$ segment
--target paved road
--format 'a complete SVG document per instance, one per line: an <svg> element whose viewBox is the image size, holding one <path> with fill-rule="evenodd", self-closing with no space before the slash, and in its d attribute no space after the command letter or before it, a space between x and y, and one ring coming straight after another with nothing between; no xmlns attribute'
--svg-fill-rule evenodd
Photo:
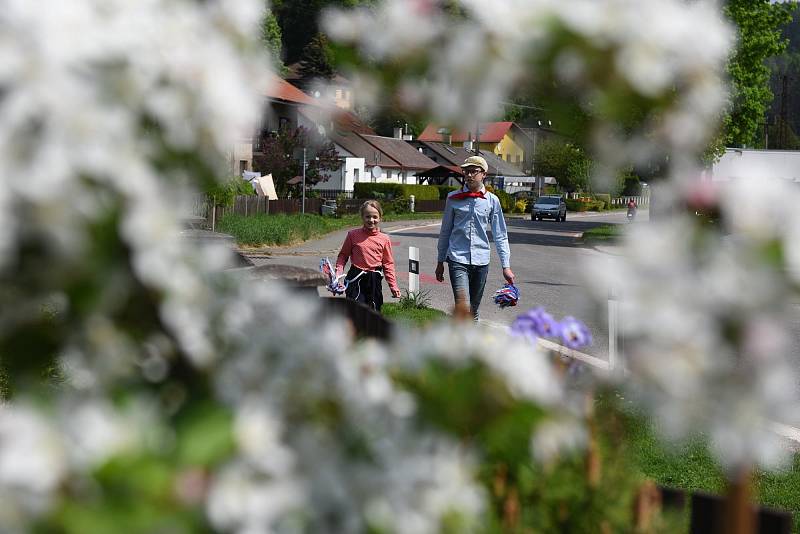
<svg viewBox="0 0 800 534"><path fill-rule="evenodd" d="M493 294L504 282L496 252L492 252L491 266L481 307L481 321L491 326L509 326L519 313L533 307L541 306L558 319L570 314L585 321L592 330L594 343L583 352L607 360L608 348L606 309L593 310L585 295L582 263L591 255L614 255L613 247L590 248L582 246L580 237L586 229L609 223L626 224L624 212L613 212L608 214L570 214L566 222L532 221L528 218L507 218L512 256L512 265L521 293L520 305L516 308L498 309L492 302ZM381 228L391 235L401 290L408 287L408 246L417 246L420 250L420 286L427 292L433 307L449 312L454 301L447 277L444 284L437 282L434 277L439 220L386 223ZM346 232L340 231L295 247L272 247L250 256L256 264L281 263L318 269L320 258L327 256L334 262ZM384 286L384 297L387 302L392 301L388 289ZM646 220L647 211L640 211L640 220Z"/></svg>

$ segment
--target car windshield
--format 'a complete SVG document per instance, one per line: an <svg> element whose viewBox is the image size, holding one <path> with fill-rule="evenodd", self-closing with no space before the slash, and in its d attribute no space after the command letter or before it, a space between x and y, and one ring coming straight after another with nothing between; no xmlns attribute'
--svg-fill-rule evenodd
<svg viewBox="0 0 800 534"><path fill-rule="evenodd" d="M554 204L552 205L559 204L560 199L557 197L542 197L537 200L537 204Z"/></svg>

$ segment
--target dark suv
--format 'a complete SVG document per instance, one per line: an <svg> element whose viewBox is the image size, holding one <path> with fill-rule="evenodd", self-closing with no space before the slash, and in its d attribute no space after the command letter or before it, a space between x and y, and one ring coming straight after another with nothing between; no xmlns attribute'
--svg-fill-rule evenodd
<svg viewBox="0 0 800 534"><path fill-rule="evenodd" d="M566 205L562 196L552 195L541 196L535 201L531 210L531 220L541 220L545 218L552 218L557 221L566 221Z"/></svg>

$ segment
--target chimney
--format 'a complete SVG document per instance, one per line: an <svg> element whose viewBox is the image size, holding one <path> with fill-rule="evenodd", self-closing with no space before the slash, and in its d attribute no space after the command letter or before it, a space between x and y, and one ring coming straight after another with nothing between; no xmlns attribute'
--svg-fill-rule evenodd
<svg viewBox="0 0 800 534"><path fill-rule="evenodd" d="M413 139L413 135L411 134L405 134L401 137L406 141L412 141Z"/></svg>
<svg viewBox="0 0 800 534"><path fill-rule="evenodd" d="M393 130L393 137L396 139L403 139L403 128L401 127L395 127Z"/></svg>

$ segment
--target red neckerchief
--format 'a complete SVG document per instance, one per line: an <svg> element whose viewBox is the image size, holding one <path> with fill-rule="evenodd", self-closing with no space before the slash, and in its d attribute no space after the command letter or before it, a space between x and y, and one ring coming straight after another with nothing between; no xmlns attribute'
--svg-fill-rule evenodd
<svg viewBox="0 0 800 534"><path fill-rule="evenodd" d="M450 198L454 199L475 198L485 198L485 194L483 190L475 192L469 191L463 191L455 194Z"/></svg>

